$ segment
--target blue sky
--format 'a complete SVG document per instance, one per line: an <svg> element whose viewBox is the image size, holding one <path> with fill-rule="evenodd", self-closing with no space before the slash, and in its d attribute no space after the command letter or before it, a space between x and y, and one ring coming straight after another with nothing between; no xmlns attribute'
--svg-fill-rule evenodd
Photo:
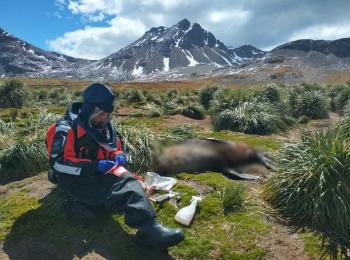
<svg viewBox="0 0 350 260"><path fill-rule="evenodd" d="M346 37L350 37L349 0L168 0L31 0L0 0L0 27L19 38L46 50L56 51L71 56L92 59L97 59L105 57L136 40L148 29L159 26L172 26L184 18L200 24L228 46L236 47L246 44L251 44L260 49L268 50L278 45L292 40L309 38L332 40Z"/></svg>
<svg viewBox="0 0 350 260"><path fill-rule="evenodd" d="M68 31L74 31L89 23L85 21L83 24L81 17L77 15L73 15L68 9L61 6L55 0L0 0L0 27L15 36L46 50L49 48L46 41L53 39L63 34ZM95 27L105 25L105 22L101 22L97 23L93 23Z"/></svg>

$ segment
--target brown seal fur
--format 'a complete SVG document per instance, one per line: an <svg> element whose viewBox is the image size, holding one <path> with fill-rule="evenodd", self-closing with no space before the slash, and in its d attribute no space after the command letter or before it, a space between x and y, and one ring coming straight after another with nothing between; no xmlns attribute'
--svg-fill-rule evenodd
<svg viewBox="0 0 350 260"><path fill-rule="evenodd" d="M204 139L193 139L186 142L166 148L161 155L157 157L153 166L154 171L162 175L170 175L182 172L193 173L198 173L212 171L226 173L236 167L252 163L261 163L268 166L268 160L265 153L262 153L254 149L243 143L237 143L229 141L223 141L211 138Z"/></svg>

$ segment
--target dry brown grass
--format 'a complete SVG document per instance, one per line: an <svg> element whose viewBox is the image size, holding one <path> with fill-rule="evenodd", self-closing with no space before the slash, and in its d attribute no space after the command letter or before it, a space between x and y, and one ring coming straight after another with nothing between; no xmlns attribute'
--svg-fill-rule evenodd
<svg viewBox="0 0 350 260"><path fill-rule="evenodd" d="M324 83L333 84L344 84L349 81L350 81L350 71L348 70L344 71L340 71L329 73L329 74L326 78L326 82Z"/></svg>
<svg viewBox="0 0 350 260"><path fill-rule="evenodd" d="M262 85L262 83L243 82L241 81L248 79L252 76L248 73L242 73L240 74L211 77L195 80L162 81L152 82L149 81L145 82L129 82L117 83L109 82L114 89L119 89L134 88L150 90L167 90L171 89L186 90L191 90L198 89L211 84L221 84L227 87L242 87ZM59 79L51 78L20 78L28 88L41 88L64 87L73 90L82 90L89 84L94 81L80 80Z"/></svg>
<svg viewBox="0 0 350 260"><path fill-rule="evenodd" d="M198 89L211 84L220 84L230 88L253 87L261 86L269 83L276 82L276 80L272 80L267 77L258 79L256 77L256 72L242 72L237 74L223 75L192 80L162 81L156 81L154 82L150 81L138 82L134 81L118 83L110 82L114 89L134 88L152 90L167 90L171 89L188 90ZM64 87L73 90L82 90L93 81L83 80L75 80L51 78L20 78L28 87L39 88ZM350 71L339 71L335 72L330 72L326 75L323 83L328 84L343 84L350 80ZM273 74L278 74L283 75L290 72L292 70L286 66L282 66L277 68L263 68L259 70L259 73L268 75Z"/></svg>
<svg viewBox="0 0 350 260"><path fill-rule="evenodd" d="M214 79L202 79L200 80L194 80L172 81L144 82L129 82L117 83L109 82L113 88L118 89L123 89L132 87L135 88L151 90L177 89L184 90L198 89L199 88L215 82ZM84 89L87 85L94 81L82 80L54 79L53 78L19 78L24 82L27 87L34 88L44 88L61 87L65 87L72 90L80 90Z"/></svg>
<svg viewBox="0 0 350 260"><path fill-rule="evenodd" d="M78 90L82 89L87 85L91 82L90 81L80 80L56 79L58 78L20 78L20 79L27 87L34 88L40 88L65 87L74 90Z"/></svg>

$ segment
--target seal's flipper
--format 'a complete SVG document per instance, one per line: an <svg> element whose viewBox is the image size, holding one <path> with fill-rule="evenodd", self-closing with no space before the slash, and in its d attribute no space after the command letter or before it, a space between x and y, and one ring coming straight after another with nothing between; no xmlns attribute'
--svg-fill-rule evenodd
<svg viewBox="0 0 350 260"><path fill-rule="evenodd" d="M271 160L271 156L270 155L266 153L258 152L257 155L258 159L259 157L260 163L262 163L267 169L271 170L273 169Z"/></svg>
<svg viewBox="0 0 350 260"><path fill-rule="evenodd" d="M225 169L223 173L226 177L233 179L250 180L255 180L259 179L259 176L251 175L249 174L239 173L233 169Z"/></svg>

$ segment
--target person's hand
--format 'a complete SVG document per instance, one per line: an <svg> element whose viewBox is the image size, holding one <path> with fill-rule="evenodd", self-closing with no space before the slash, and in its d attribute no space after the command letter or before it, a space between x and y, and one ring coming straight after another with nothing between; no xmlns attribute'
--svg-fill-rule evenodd
<svg viewBox="0 0 350 260"><path fill-rule="evenodd" d="M126 166L127 164L127 159L124 153L119 154L115 155L114 160L114 162L118 165L122 166Z"/></svg>
<svg viewBox="0 0 350 260"><path fill-rule="evenodd" d="M109 172L113 169L113 167L117 166L117 163L113 161L107 160L99 160L97 165L97 169L99 173L104 174L108 173Z"/></svg>

